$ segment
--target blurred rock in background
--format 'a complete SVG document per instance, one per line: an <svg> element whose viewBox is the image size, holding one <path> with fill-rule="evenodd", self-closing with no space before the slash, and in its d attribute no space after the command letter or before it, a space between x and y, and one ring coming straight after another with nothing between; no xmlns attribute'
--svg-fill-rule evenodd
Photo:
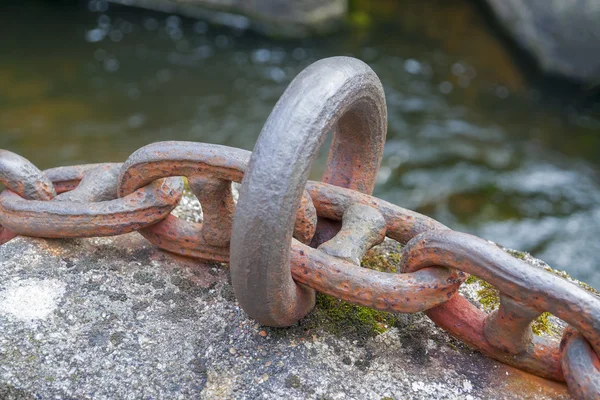
<svg viewBox="0 0 600 400"><path fill-rule="evenodd" d="M600 85L600 79L600 10L600 3L596 0L486 0L502 26L520 47L532 55L539 66L546 73L563 76L592 85Z"/></svg>
<svg viewBox="0 0 600 400"><path fill-rule="evenodd" d="M177 13L188 17L204 19L216 24L240 28L250 28L270 36L285 37L304 37L313 34L323 34L332 32L339 27L345 16L348 8L347 0L256 0L252 1L240 0L111 0L112 2L172 13Z"/></svg>
<svg viewBox="0 0 600 400"><path fill-rule="evenodd" d="M596 23L600 18L600 2L593 0L484 0L502 28L519 47L530 54L543 72L564 77L593 86L600 84L600 26ZM203 19L215 24L244 29L249 28L269 36L296 38L332 33L341 26L350 9L357 5L364 8L364 2L343 0L256 0L252 1L236 0L108 0L116 3L183 15L187 17ZM389 7L390 1L381 1L369 7ZM401 6L403 1L393 1Z"/></svg>

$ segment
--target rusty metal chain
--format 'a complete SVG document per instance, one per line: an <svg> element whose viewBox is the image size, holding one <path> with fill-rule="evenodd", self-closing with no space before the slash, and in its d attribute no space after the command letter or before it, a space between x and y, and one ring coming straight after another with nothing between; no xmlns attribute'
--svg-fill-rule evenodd
<svg viewBox="0 0 600 400"><path fill-rule="evenodd" d="M314 308L315 290L355 304L389 312L411 313L424 311L439 327L490 357L545 378L567 382L571 394L578 399L600 399L600 299L576 285L513 257L491 242L452 230L428 217L371 196L382 155L387 125L385 98L379 79L364 62L345 57L335 57L312 64L291 83L264 126L253 153L224 146L186 142L159 142L140 148L123 164L94 164L55 168L42 172L21 156L0 149L0 181L8 188L0 194L0 245L19 235L49 238L68 238L117 235L137 231L163 250L208 261L230 262L233 286L240 305L253 319L270 326L291 326ZM362 268L359 263L367 251L387 237L404 244L399 273L385 273ZM470 273L497 287L500 293L500 308L488 315L457 292ZM185 182L179 177L186 177L190 188L200 201L204 216L202 223L187 222L170 214L181 199ZM532 334L531 322L546 311L568 323L560 342ZM309 170L329 131L335 132L323 182L307 181ZM238 204L233 200L231 182L242 183Z"/></svg>
<svg viewBox="0 0 600 400"><path fill-rule="evenodd" d="M30 162L24 158L14 153L0 149L0 183L3 183L10 190L27 200L50 200L57 195L51 181L36 167ZM17 234L0 224L0 245L15 237Z"/></svg>
<svg viewBox="0 0 600 400"><path fill-rule="evenodd" d="M80 180L80 184L70 192L55 197L50 201L25 199L11 189L12 185L8 182L9 189L0 194L0 210L2 225L16 234L49 238L70 238L117 235L135 231L157 222L166 217L176 206L183 192L183 182L179 177L156 181L123 198L117 198L117 187L116 174L121 166L106 164L87 168L83 166L64 167L50 171L45 179L56 182L59 192L63 184Z"/></svg>
<svg viewBox="0 0 600 400"><path fill-rule="evenodd" d="M211 261L225 262L229 261L229 245L235 207L231 190L231 181L240 183L247 167L251 152L224 146L187 142L159 142L143 147L132 154L123 166L119 175L119 197L124 197L160 178L174 176L184 176L188 178L190 190L199 198L204 214L203 223L195 223L182 220L170 215L164 220L154 225L138 230L141 234L158 247L179 254ZM316 213L307 192L298 208L294 236L305 243L310 242L315 230L316 222Z"/></svg>

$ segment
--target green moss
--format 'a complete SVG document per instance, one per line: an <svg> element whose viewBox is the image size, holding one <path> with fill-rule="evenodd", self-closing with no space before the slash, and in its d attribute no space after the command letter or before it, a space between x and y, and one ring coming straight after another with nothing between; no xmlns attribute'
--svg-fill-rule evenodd
<svg viewBox="0 0 600 400"><path fill-rule="evenodd" d="M600 292L591 286L586 283L573 278L569 275L566 271L556 270L548 266L544 267L545 270L571 282L576 284L587 291L597 296L600 296ZM527 257L528 253L510 249L503 249L514 257L523 260Z"/></svg>
<svg viewBox="0 0 600 400"><path fill-rule="evenodd" d="M395 265L399 265L402 257L402 254L400 253L390 253L388 256L389 261L395 264Z"/></svg>
<svg viewBox="0 0 600 400"><path fill-rule="evenodd" d="M297 375L291 374L285 379L285 386L288 388L293 388L297 389L301 387L301 382L300 378Z"/></svg>
<svg viewBox="0 0 600 400"><path fill-rule="evenodd" d="M548 334L552 333L552 325L549 320L551 314L548 312L544 312L537 318L532 322L531 327L533 333L537 335Z"/></svg>
<svg viewBox="0 0 600 400"><path fill-rule="evenodd" d="M471 275L465 282L467 284L471 284L478 283L481 287L477 292L477 299L487 313L497 310L500 305L499 291L490 284L489 283ZM531 326L533 333L537 335L553 333L553 326L549 319L550 313L544 312L532 322Z"/></svg>
<svg viewBox="0 0 600 400"><path fill-rule="evenodd" d="M372 337L384 332L396 323L397 316L395 314L376 310L369 308L351 304L342 300L323 294L317 294L315 310L312 314L312 323L333 333L349 333L360 338ZM401 259L401 254L396 252L384 254L375 250L369 250L360 263L362 267L381 272L396 273Z"/></svg>
<svg viewBox="0 0 600 400"><path fill-rule="evenodd" d="M365 255L361 261L361 267L383 272L387 272L396 273L401 259L401 253L391 253L386 255L378 252L374 250L369 250Z"/></svg>
<svg viewBox="0 0 600 400"><path fill-rule="evenodd" d="M509 249L505 249L505 251L514 257L518 259L523 260L526 258L527 253L522 252L520 251Z"/></svg>
<svg viewBox="0 0 600 400"><path fill-rule="evenodd" d="M486 281L480 279L473 275L470 275L464 283L468 285L473 284L479 284L480 288L477 292L477 299L483 307L485 311L490 312L496 310L500 304L499 291Z"/></svg>
<svg viewBox="0 0 600 400"><path fill-rule="evenodd" d="M315 312L313 313L321 325L320 326L334 333L354 333L362 337L372 337L384 332L395 323L395 316L393 314L351 304L328 295L321 294L317 294Z"/></svg>
<svg viewBox="0 0 600 400"><path fill-rule="evenodd" d="M565 271L556 270L548 266L544 269L564 279L576 284L585 290L596 296L600 296L600 292L591 286L586 283L577 280L573 278Z"/></svg>
<svg viewBox="0 0 600 400"><path fill-rule="evenodd" d="M482 280L480 282L481 289L477 293L479 302L480 302L485 310L489 312L494 310L498 308L500 304L499 291L490 284Z"/></svg>
<svg viewBox="0 0 600 400"><path fill-rule="evenodd" d="M369 308L351 304L345 301L323 294L317 293L315 310L302 322L304 329L323 329L336 334L343 333L354 337L359 340L375 336L384 332L396 323L399 317L395 314L376 310ZM376 250L371 250L362 258L361 267L383 272L396 273L401 257L399 253L382 254Z"/></svg>

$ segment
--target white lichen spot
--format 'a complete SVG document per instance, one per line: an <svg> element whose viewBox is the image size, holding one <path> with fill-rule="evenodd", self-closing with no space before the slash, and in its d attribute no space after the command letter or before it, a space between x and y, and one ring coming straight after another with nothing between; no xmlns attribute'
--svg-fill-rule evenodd
<svg viewBox="0 0 600 400"><path fill-rule="evenodd" d="M473 389L472 383L468 380L464 379L466 380L463 380L463 390L468 393L472 391Z"/></svg>
<svg viewBox="0 0 600 400"><path fill-rule="evenodd" d="M412 390L416 392L419 391L423 390L425 388L425 384L423 382L419 381L414 381L416 382L412 382Z"/></svg>
<svg viewBox="0 0 600 400"><path fill-rule="evenodd" d="M0 313L23 321L33 321L47 318L57 307L60 300L65 292L66 284L60 281L51 279L45 280L28 279L11 283L4 291L0 292Z"/></svg>

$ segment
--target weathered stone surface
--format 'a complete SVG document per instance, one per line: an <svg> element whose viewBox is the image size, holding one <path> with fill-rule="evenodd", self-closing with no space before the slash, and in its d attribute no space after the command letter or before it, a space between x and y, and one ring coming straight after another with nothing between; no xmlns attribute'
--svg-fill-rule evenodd
<svg viewBox="0 0 600 400"><path fill-rule="evenodd" d="M303 37L313 34L321 34L330 32L339 27L347 11L347 0L303 0L299 1L277 0L258 0L254 1L236 0L109 0L112 2L183 15L188 17L206 19L214 23L245 29L250 28L272 36L297 37Z"/></svg>
<svg viewBox="0 0 600 400"><path fill-rule="evenodd" d="M327 310L319 309L290 329L273 329L261 326L249 319L236 303L225 265L207 265L161 252L134 233L114 238L70 240L18 238L0 247L0 380L0 398L17 399L50 398L104 399L131 398L175 399L179 398L292 399L379 399L480 398L512 399L523 398L568 398L564 386L537 378L486 358L468 349L437 328L424 315L398 315L395 324L379 334L366 325L336 327Z"/></svg>
<svg viewBox="0 0 600 400"><path fill-rule="evenodd" d="M600 81L600 53L599 49L600 37L600 2L593 0L486 0L501 24L521 47L531 53L543 70L549 73L561 75L581 81L597 85Z"/></svg>
<svg viewBox="0 0 600 400"><path fill-rule="evenodd" d="M191 398L214 399L445 399L567 399L566 386L538 378L484 357L441 331L422 314L398 315L374 312L323 296L319 297L314 311L297 325L287 329L274 329L262 326L247 317L236 302L225 265L209 265L160 251L135 233L118 237L71 240L51 240L18 238L0 247L0 366L0 399L73 398L107 399L136 398L166 399ZM387 239L375 252L369 252L363 261L370 268L388 270L399 249L397 242ZM202 221L201 207L197 199L187 192L174 214L189 220ZM481 282L461 286L461 293L478 305ZM524 253L512 252L535 267L546 268L545 264Z"/></svg>

